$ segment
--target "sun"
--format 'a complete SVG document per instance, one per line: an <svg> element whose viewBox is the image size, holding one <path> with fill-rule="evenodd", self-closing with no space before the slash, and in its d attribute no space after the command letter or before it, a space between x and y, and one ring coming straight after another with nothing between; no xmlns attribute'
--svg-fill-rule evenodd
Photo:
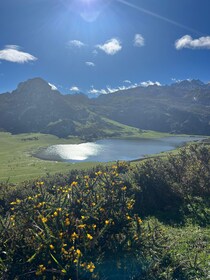
<svg viewBox="0 0 210 280"><path fill-rule="evenodd" d="M97 19L100 15L105 9L110 2L112 0L72 0L72 4L71 5L72 9L82 17L85 21L89 22L93 22L97 20Z"/></svg>
<svg viewBox="0 0 210 280"><path fill-rule="evenodd" d="M82 2L84 4L88 5L92 5L98 2L101 2L98 0L80 0L80 2Z"/></svg>

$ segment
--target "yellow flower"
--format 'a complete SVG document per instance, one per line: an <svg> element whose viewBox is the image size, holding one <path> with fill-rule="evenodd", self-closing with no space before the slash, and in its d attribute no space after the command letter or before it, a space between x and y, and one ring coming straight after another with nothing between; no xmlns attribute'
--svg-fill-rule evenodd
<svg viewBox="0 0 210 280"><path fill-rule="evenodd" d="M76 251L76 252L79 258L82 254L81 252L78 248Z"/></svg>
<svg viewBox="0 0 210 280"><path fill-rule="evenodd" d="M87 269L92 273L94 271L95 267L95 265L91 262L87 265Z"/></svg>
<svg viewBox="0 0 210 280"><path fill-rule="evenodd" d="M107 225L111 222L108 220L106 220L105 223Z"/></svg>
<svg viewBox="0 0 210 280"><path fill-rule="evenodd" d="M59 212L63 211L62 210L62 208L57 208L56 210Z"/></svg>
<svg viewBox="0 0 210 280"><path fill-rule="evenodd" d="M118 168L117 165L112 165L112 169L117 169Z"/></svg>
<svg viewBox="0 0 210 280"><path fill-rule="evenodd" d="M54 250L54 247L51 243L49 246L51 250Z"/></svg>
<svg viewBox="0 0 210 280"><path fill-rule="evenodd" d="M125 186L120 189L123 191L124 191L128 188Z"/></svg>
<svg viewBox="0 0 210 280"><path fill-rule="evenodd" d="M92 235L88 234L87 233L87 238L91 240L93 239Z"/></svg>
<svg viewBox="0 0 210 280"><path fill-rule="evenodd" d="M71 236L73 238L71 239L75 239L78 238L78 234L74 232Z"/></svg>
<svg viewBox="0 0 210 280"><path fill-rule="evenodd" d="M94 173L96 174L94 175L99 176L103 174L101 173L103 172L99 171Z"/></svg>
<svg viewBox="0 0 210 280"><path fill-rule="evenodd" d="M70 220L71 219L67 218L65 220L65 225L68 226L70 225Z"/></svg>
<svg viewBox="0 0 210 280"><path fill-rule="evenodd" d="M129 209L129 210L133 208L133 205L129 203L127 203L127 209Z"/></svg>
<svg viewBox="0 0 210 280"><path fill-rule="evenodd" d="M71 183L71 186L77 186L78 184L78 182L74 181Z"/></svg>
<svg viewBox="0 0 210 280"><path fill-rule="evenodd" d="M86 224L80 224L82 225L78 225L78 228L82 229L86 227Z"/></svg>
<svg viewBox="0 0 210 280"><path fill-rule="evenodd" d="M95 229L97 226L94 224L91 226Z"/></svg>
<svg viewBox="0 0 210 280"><path fill-rule="evenodd" d="M58 212L56 210L53 214L54 217L57 217L58 216Z"/></svg>
<svg viewBox="0 0 210 280"><path fill-rule="evenodd" d="M68 254L68 251L64 250L66 249L62 247L61 250L62 253L66 255Z"/></svg>
<svg viewBox="0 0 210 280"><path fill-rule="evenodd" d="M43 223L45 223L49 220L45 217L42 217L41 219Z"/></svg>
<svg viewBox="0 0 210 280"><path fill-rule="evenodd" d="M139 218L137 219L139 224L141 224L143 221L142 222L141 218Z"/></svg>
<svg viewBox="0 0 210 280"><path fill-rule="evenodd" d="M16 205L17 203L18 202L14 201L9 204L11 205Z"/></svg>
<svg viewBox="0 0 210 280"><path fill-rule="evenodd" d="M86 265L86 263L81 263L80 265L81 267L85 267Z"/></svg>
<svg viewBox="0 0 210 280"><path fill-rule="evenodd" d="M37 276L40 275L45 272L46 268L45 266L41 264L41 266L40 264L37 270L36 273Z"/></svg>

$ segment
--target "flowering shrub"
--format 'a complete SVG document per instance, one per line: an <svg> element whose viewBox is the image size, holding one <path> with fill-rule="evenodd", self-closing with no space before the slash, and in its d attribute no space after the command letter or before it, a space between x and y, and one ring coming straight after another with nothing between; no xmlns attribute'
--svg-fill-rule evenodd
<svg viewBox="0 0 210 280"><path fill-rule="evenodd" d="M133 213L134 199L132 195L128 195L129 191L129 187L125 186L119 173L119 169L123 172L123 165L125 168L125 163L112 166L109 172L96 171L93 177L87 175L79 177L68 185L60 186L48 186L42 181L35 184L33 194L21 200L17 199L9 204L11 207L8 213L7 226L4 233L5 237L3 244L6 259L12 253L12 265L10 273L10 279L18 275L24 275L25 279L35 277L56 275L57 279L83 279L92 277L98 279L100 273L98 271L102 262L111 255L120 254L130 254L132 247L134 247L139 234L142 221L138 215ZM113 257L113 261L117 263L117 258ZM11 251L7 251L9 247Z"/></svg>

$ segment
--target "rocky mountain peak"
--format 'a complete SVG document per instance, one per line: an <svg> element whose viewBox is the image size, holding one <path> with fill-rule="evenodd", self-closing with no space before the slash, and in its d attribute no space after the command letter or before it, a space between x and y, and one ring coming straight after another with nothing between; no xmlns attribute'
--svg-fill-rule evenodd
<svg viewBox="0 0 210 280"><path fill-rule="evenodd" d="M188 79L187 80L183 80L175 83L171 85L174 87L181 89L192 90L205 87L206 86L203 82L198 79L191 79L193 80Z"/></svg>
<svg viewBox="0 0 210 280"><path fill-rule="evenodd" d="M25 94L37 94L41 95L48 94L56 91L51 89L53 88L47 82L41 78L37 77L37 78L30 79L24 82L22 82L18 85L17 89L12 93Z"/></svg>

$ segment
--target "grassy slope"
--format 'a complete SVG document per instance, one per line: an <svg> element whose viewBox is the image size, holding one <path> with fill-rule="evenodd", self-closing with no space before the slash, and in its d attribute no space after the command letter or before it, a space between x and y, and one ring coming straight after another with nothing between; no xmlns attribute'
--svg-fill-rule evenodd
<svg viewBox="0 0 210 280"><path fill-rule="evenodd" d="M110 124L111 124L116 127L116 130L119 130L121 133L121 137L124 138L159 138L169 136L171 136L171 134L148 130L146 131L142 131L139 129L135 127L128 126L120 123L113 120L108 119L104 117L103 116L103 120ZM106 130L107 133L113 133L113 131Z"/></svg>

